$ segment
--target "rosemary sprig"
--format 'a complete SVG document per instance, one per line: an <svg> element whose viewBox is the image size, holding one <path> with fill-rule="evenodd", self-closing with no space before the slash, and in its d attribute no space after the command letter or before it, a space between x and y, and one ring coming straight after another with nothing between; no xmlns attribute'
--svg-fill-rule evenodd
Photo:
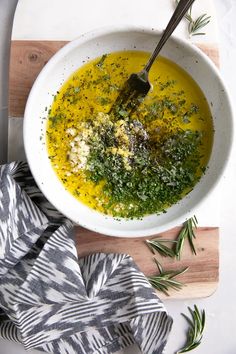
<svg viewBox="0 0 236 354"><path fill-rule="evenodd" d="M203 35L207 34L204 32L198 32L203 28L210 22L211 16L208 16L206 13L201 15L195 20L193 19L192 14L192 5L185 16L189 23L188 26L188 31L190 36ZM177 5L179 1L180 0L176 0Z"/></svg>
<svg viewBox="0 0 236 354"><path fill-rule="evenodd" d="M176 243L176 241L172 240L156 238L157 239L147 240L146 239L146 243L154 255L156 250L156 252L157 252L164 257L169 257L174 258L175 256L175 252L173 249L166 246L165 243Z"/></svg>
<svg viewBox="0 0 236 354"><path fill-rule="evenodd" d="M164 271L160 263L155 259L154 260L158 268L160 274L159 275L151 276L147 278L151 285L157 290L164 293L165 295L169 296L169 292L168 294L169 289L178 290L182 288L184 284L174 279L177 276L184 273L188 270L188 267L175 271Z"/></svg>
<svg viewBox="0 0 236 354"><path fill-rule="evenodd" d="M175 248L175 254L178 260L180 260L182 252L185 239L188 239L192 252L193 253L196 255L196 250L193 241L194 238L196 238L194 231L194 230L197 226L197 220L196 216L193 216L185 222L184 221L183 227L180 232L178 236Z"/></svg>
<svg viewBox="0 0 236 354"><path fill-rule="evenodd" d="M206 26L210 21L211 16L206 15L208 14L202 14L204 15L200 15L196 20L191 19L189 22L188 29L190 36L203 35L207 34L204 32L199 32L199 30Z"/></svg>
<svg viewBox="0 0 236 354"><path fill-rule="evenodd" d="M185 353L194 349L200 345L203 336L203 332L205 327L205 311L203 310L200 312L196 305L194 305L194 309L191 309L189 306L188 309L191 315L189 318L186 314L182 314L187 321L189 325L189 328L187 334L187 340L185 346L176 353L178 354Z"/></svg>

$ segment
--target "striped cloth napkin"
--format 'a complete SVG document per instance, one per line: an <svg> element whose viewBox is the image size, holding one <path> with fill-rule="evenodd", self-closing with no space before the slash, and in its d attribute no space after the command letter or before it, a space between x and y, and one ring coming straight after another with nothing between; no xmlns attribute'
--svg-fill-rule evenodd
<svg viewBox="0 0 236 354"><path fill-rule="evenodd" d="M124 254L92 254L84 258L78 258L73 236L73 223L66 219L49 204L37 187L26 163L16 162L0 167L0 311L0 337L21 342L26 349L36 349L51 353L88 354L92 353L111 354L136 342L144 354L163 353L172 324L172 320L146 279L129 256Z"/></svg>

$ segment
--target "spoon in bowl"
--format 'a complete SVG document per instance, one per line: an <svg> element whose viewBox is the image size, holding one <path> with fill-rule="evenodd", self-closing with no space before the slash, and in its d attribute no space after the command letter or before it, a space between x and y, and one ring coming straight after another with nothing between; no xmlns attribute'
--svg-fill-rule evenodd
<svg viewBox="0 0 236 354"><path fill-rule="evenodd" d="M149 59L143 70L138 73L132 73L124 85L109 113L115 115L115 116L119 115L120 110L125 111L130 114L137 108L149 91L151 87L151 83L149 82L148 75L152 65L164 45L187 12L195 0L180 0L174 12L155 49Z"/></svg>

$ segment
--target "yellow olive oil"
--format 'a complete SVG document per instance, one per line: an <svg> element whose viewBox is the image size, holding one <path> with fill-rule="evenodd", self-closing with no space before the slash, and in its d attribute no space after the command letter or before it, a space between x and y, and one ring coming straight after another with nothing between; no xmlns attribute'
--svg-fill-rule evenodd
<svg viewBox="0 0 236 354"><path fill-rule="evenodd" d="M109 112L123 85L131 73L140 71L149 58L149 53L137 51L125 51L111 53L90 61L78 69L63 85L55 96L49 111L46 134L48 154L55 172L67 190L86 205L98 211L115 216L131 218L153 213L160 213L179 200L195 186L207 166L213 141L213 124L210 110L204 94L194 80L179 66L164 57L159 57L153 65L149 77L153 89L148 94L132 116L121 108L116 118L109 116Z"/></svg>

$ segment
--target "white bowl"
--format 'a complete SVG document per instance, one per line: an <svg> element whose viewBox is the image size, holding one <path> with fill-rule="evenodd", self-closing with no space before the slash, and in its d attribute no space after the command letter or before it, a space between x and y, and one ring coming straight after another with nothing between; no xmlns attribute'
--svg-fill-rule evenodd
<svg viewBox="0 0 236 354"><path fill-rule="evenodd" d="M45 140L46 118L45 108L51 105L52 97L68 77L86 61L110 52L133 49L152 52L158 41L160 33L146 29L124 27L120 28L110 28L91 32L71 42L57 52L40 73L31 90L26 107L24 121L24 142L27 159L33 175L39 187L50 202L61 212L76 223L91 230L112 236L134 237L152 235L177 225L193 214L196 207L205 200L221 177L230 153L233 134L233 116L230 102L227 92L217 69L210 59L194 46L185 41L171 37L160 54L175 62L188 72L201 88L210 104L215 130L213 148L207 171L198 184L194 187L193 191L176 204L169 208L165 214L147 216L140 220L118 220L104 215L91 209L77 200L65 189L52 168L47 152Z"/></svg>

